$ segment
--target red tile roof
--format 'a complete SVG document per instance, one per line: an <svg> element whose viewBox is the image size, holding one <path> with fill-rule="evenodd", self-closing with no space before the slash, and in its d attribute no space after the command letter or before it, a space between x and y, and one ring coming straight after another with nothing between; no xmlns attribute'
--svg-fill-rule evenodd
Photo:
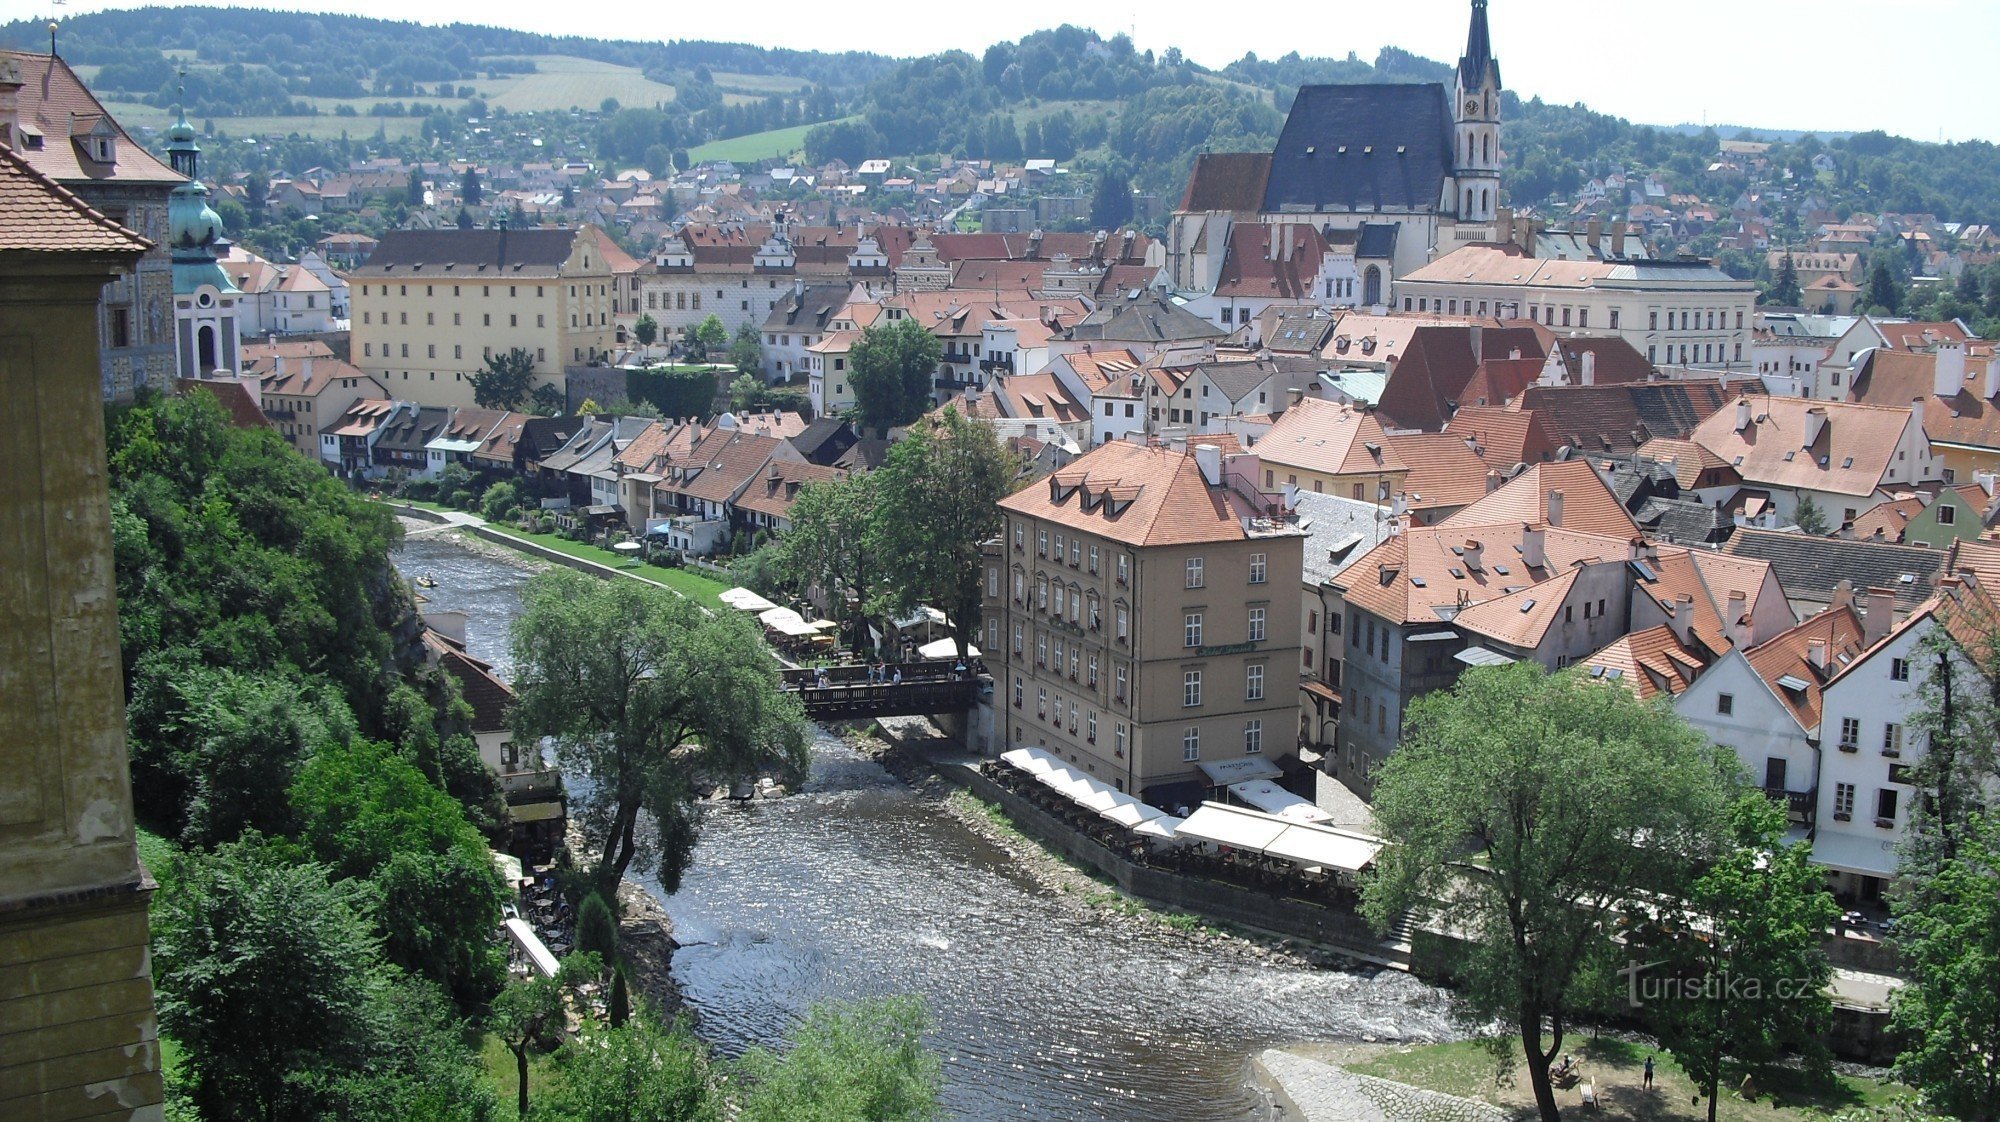
<svg viewBox="0 0 2000 1122"><path fill-rule="evenodd" d="M1663 624L1624 636L1585 660L1591 677L1615 681L1629 689L1642 701L1662 693L1677 695L1683 692L1706 666L1706 658L1681 643L1671 626Z"/></svg>
<svg viewBox="0 0 2000 1122"><path fill-rule="evenodd" d="M214 381L199 379L177 378L176 391L183 396L197 392L209 393L221 405L235 427L248 430L269 429L271 424L245 386L236 381Z"/></svg>
<svg viewBox="0 0 2000 1122"><path fill-rule="evenodd" d="M1207 485L1193 453L1126 442L1110 442L1090 451L1042 482L1024 489L1000 502L1002 510L1056 523L1136 547L1246 540L1244 517L1266 515L1229 487Z"/></svg>
<svg viewBox="0 0 2000 1122"><path fill-rule="evenodd" d="M1180 209L1191 212L1216 211L1256 212L1261 210L1271 168L1270 153L1205 153L1197 155Z"/></svg>
<svg viewBox="0 0 2000 1122"><path fill-rule="evenodd" d="M1476 440L1484 451L1484 459L1505 471L1514 463L1532 464L1552 459L1559 445L1539 414L1533 410L1462 405L1453 415L1444 431L1460 438L1470 437Z"/></svg>
<svg viewBox="0 0 2000 1122"><path fill-rule="evenodd" d="M1441 523L1445 527L1507 522L1552 526L1549 493L1561 490L1564 496L1560 527L1627 540L1640 536L1640 531L1627 510L1586 460L1539 463Z"/></svg>
<svg viewBox="0 0 2000 1122"><path fill-rule="evenodd" d="M1759 395L1743 395L1711 415L1696 428L1691 438L1736 467L1746 482L1758 486L1862 496L1875 494L1894 464L1898 444L1911 421L1909 405L1899 408ZM1821 430L1809 444L1806 431L1815 419L1822 420ZM1738 426L1747 408L1749 423Z"/></svg>
<svg viewBox="0 0 2000 1122"><path fill-rule="evenodd" d="M1303 300L1313 296L1313 287L1329 247L1315 226L1295 224L1275 225L1255 223L1236 225L1230 232L1227 256L1214 290L1214 296L1227 297Z"/></svg>
<svg viewBox="0 0 2000 1122"><path fill-rule="evenodd" d="M1822 687L1846 668L1863 652L1864 628L1853 608L1843 605L1821 613L1745 653L1753 670L1768 684L1803 730L1817 729L1821 718ZM1810 660L1816 644L1823 644L1822 664L1817 666ZM1780 678L1789 678L1804 685L1803 689L1780 685Z"/></svg>
<svg viewBox="0 0 2000 1122"><path fill-rule="evenodd" d="M22 85L18 92L19 124L42 134L42 148L24 150L17 154L47 177L65 183L96 182L178 184L186 180L135 140L122 128L61 57L39 52L0 50L0 68L18 64ZM114 164L102 164L86 157L79 142L101 123L114 133Z"/></svg>
<svg viewBox="0 0 2000 1122"><path fill-rule="evenodd" d="M95 210L5 146L0 146L0 252L140 254L152 244Z"/></svg>
<svg viewBox="0 0 2000 1122"><path fill-rule="evenodd" d="M1408 469L1388 444L1383 427L1373 414L1357 411L1349 406L1307 397L1290 407L1253 449L1266 463L1329 475L1402 472Z"/></svg>

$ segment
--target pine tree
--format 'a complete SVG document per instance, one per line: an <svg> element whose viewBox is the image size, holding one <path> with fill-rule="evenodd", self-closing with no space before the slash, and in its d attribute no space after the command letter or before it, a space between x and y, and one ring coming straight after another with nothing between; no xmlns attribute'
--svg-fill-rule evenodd
<svg viewBox="0 0 2000 1122"><path fill-rule="evenodd" d="M1767 303L1779 307L1801 307L1803 297L1796 265L1789 249L1783 257L1778 275L1767 294Z"/></svg>

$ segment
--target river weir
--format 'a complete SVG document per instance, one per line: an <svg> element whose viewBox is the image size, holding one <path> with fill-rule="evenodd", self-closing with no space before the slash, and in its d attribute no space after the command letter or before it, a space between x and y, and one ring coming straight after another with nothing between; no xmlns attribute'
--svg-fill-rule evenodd
<svg viewBox="0 0 2000 1122"><path fill-rule="evenodd" d="M933 797L913 791L852 745L823 730L814 736L811 776L801 791L781 799L715 805L704 818L699 849L678 893L660 897L675 926L674 977L702 1035L726 1054L777 1043L815 1001L904 993L921 995L937 1025L928 1042L944 1059L946 1108L954 1119L1054 1122L1240 1122L1273 1116L1266 1097L1251 1081L1250 1058L1264 1048L1304 1041L1430 1041L1457 1037L1442 993L1394 970L1326 970L1124 916L1079 900L1075 886L1050 882ZM409 538L395 559L405 576L433 575L428 608L467 613L471 652L509 674L505 640L531 570L525 563L448 530Z"/></svg>

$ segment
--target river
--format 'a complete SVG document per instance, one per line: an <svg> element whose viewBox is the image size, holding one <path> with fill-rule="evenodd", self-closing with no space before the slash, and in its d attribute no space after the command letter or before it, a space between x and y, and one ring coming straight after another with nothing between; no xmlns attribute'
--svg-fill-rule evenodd
<svg viewBox="0 0 2000 1122"><path fill-rule="evenodd" d="M1438 1040L1455 1036L1442 994L1399 972L1314 970L1205 951L1160 928L1108 922L1102 914L1054 894L1018 869L1006 853L833 736L816 735L811 779L791 798L720 807L707 815L698 852L678 894L662 897L682 944L673 971L705 1037L727 1054L777 1041L814 1001L916 991L937 1021L930 1043L945 1059L946 1107L962 1120L1034 1119L1038 1122L1245 1122L1269 1117L1263 1095L1248 1082L1248 1059L1261 1048L1306 1040ZM408 540L397 560L407 574L433 573L439 586L424 592L434 609L467 611L471 651L505 669L505 632L518 610L523 568L432 532Z"/></svg>

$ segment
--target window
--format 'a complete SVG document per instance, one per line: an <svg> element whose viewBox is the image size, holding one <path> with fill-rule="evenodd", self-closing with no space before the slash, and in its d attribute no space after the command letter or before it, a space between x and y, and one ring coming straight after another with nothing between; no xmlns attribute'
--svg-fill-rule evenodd
<svg viewBox="0 0 2000 1122"><path fill-rule="evenodd" d="M1910 664L1908 660L1894 657L1891 661L1891 677L1893 681L1902 682L1909 681Z"/></svg>
<svg viewBox="0 0 2000 1122"><path fill-rule="evenodd" d="M1882 753L1886 756L1899 756L1903 745L1904 735L1903 726L1897 723L1886 723L1882 745Z"/></svg>
<svg viewBox="0 0 2000 1122"><path fill-rule="evenodd" d="M1038 549L1038 555L1042 557L1046 558L1048 554L1049 536L1047 529L1038 529L1037 533Z"/></svg>
<svg viewBox="0 0 2000 1122"><path fill-rule="evenodd" d="M1125 605L1121 604L1116 608L1115 629L1115 638L1120 643L1126 643L1129 638L1129 619L1128 610Z"/></svg>
<svg viewBox="0 0 2000 1122"><path fill-rule="evenodd" d="M1854 784L1848 783L1836 783L1835 788L1833 806L1836 817L1844 819L1851 818L1855 804L1856 788Z"/></svg>
<svg viewBox="0 0 2000 1122"><path fill-rule="evenodd" d="M1876 810L1877 819L1893 822L1896 817L1898 806L1898 792L1893 789L1884 788L1878 790L1878 796Z"/></svg>
<svg viewBox="0 0 2000 1122"><path fill-rule="evenodd" d="M1046 719L1047 715L1047 692L1045 688L1038 688L1037 692L1038 700L1038 719Z"/></svg>
<svg viewBox="0 0 2000 1122"><path fill-rule="evenodd" d="M1087 668L1087 685L1093 689L1097 688L1099 677L1099 655L1093 651L1088 657Z"/></svg>
<svg viewBox="0 0 2000 1122"><path fill-rule="evenodd" d="M1060 533L1056 533L1053 537L1053 552L1055 560L1059 562L1062 560L1065 546L1065 540L1064 535Z"/></svg>
<svg viewBox="0 0 2000 1122"><path fill-rule="evenodd" d="M1185 587L1191 589L1204 588L1203 559L1199 557L1187 558L1185 566L1186 573Z"/></svg>
<svg viewBox="0 0 2000 1122"><path fill-rule="evenodd" d="M1839 744L1845 747L1852 748L1858 745L1860 729L1860 722L1858 718L1848 717L1842 718Z"/></svg>
<svg viewBox="0 0 2000 1122"><path fill-rule="evenodd" d="M999 570L995 567L987 567L987 598L992 599L997 599L999 592Z"/></svg>
<svg viewBox="0 0 2000 1122"><path fill-rule="evenodd" d="M1250 558L1249 570L1250 574L1249 581L1252 585L1266 583L1267 577L1267 553L1253 553Z"/></svg>
<svg viewBox="0 0 2000 1122"><path fill-rule="evenodd" d="M1189 670L1184 672L1184 707L1199 707L1202 703L1202 672L1198 670Z"/></svg>
<svg viewBox="0 0 2000 1122"><path fill-rule="evenodd" d="M1066 587L1059 581L1054 584L1054 614L1058 617L1065 615L1067 599Z"/></svg>
<svg viewBox="0 0 2000 1122"><path fill-rule="evenodd" d="M1014 626L1013 637L1013 652L1017 655L1024 653L1024 625L1017 621Z"/></svg>
<svg viewBox="0 0 2000 1122"><path fill-rule="evenodd" d="M1017 676L1013 682L1012 702L1014 707L1021 708L1024 700L1024 689L1023 680Z"/></svg>
<svg viewBox="0 0 2000 1122"><path fill-rule="evenodd" d="M1128 555L1119 554L1117 561L1116 582L1122 586L1129 583L1129 569L1130 559Z"/></svg>
<svg viewBox="0 0 2000 1122"><path fill-rule="evenodd" d="M1037 599L1036 606L1038 611L1046 611L1048 604L1048 583L1046 577L1037 575Z"/></svg>
<svg viewBox="0 0 2000 1122"><path fill-rule="evenodd" d="M1940 525L1955 525L1955 508L1948 505L1939 504L1937 514L1937 520Z"/></svg>
<svg viewBox="0 0 2000 1122"><path fill-rule="evenodd" d="M1122 702L1127 698L1128 668L1120 664L1115 670L1115 685L1114 696L1116 700Z"/></svg>
<svg viewBox="0 0 2000 1122"><path fill-rule="evenodd" d="M1733 694L1723 693L1718 695L1716 709L1717 713L1721 715L1733 715L1733 705L1734 699ZM1588 615L1588 605L1586 605L1586 615Z"/></svg>
<svg viewBox="0 0 2000 1122"><path fill-rule="evenodd" d="M1262 752L1262 719L1253 719L1246 722L1244 733L1244 750L1246 754L1258 754Z"/></svg>
<svg viewBox="0 0 2000 1122"><path fill-rule="evenodd" d="M1189 613L1184 616L1184 647L1192 649L1202 646L1203 624L1203 614L1198 613Z"/></svg>
<svg viewBox="0 0 2000 1122"><path fill-rule="evenodd" d="M1080 567L1082 560L1081 544L1080 539L1072 538L1069 547L1069 563L1072 568Z"/></svg>
<svg viewBox="0 0 2000 1122"><path fill-rule="evenodd" d="M1115 726L1115 753L1117 758L1122 758L1126 755L1127 739L1127 727L1121 722Z"/></svg>
<svg viewBox="0 0 2000 1122"><path fill-rule="evenodd" d="M1197 727L1190 726L1185 730L1183 738L1183 756L1184 762L1194 762L1199 760L1200 731Z"/></svg>
<svg viewBox="0 0 2000 1122"><path fill-rule="evenodd" d="M1248 614L1248 642L1262 642L1265 637L1266 608L1250 608Z"/></svg>
<svg viewBox="0 0 2000 1122"><path fill-rule="evenodd" d="M1787 762L1783 756L1767 757L1764 781L1764 788L1773 791L1786 790Z"/></svg>
<svg viewBox="0 0 2000 1122"><path fill-rule="evenodd" d="M1021 524L1016 524L1014 528L1014 543L1015 551L1020 552L1024 551L1025 534L1025 526Z"/></svg>
<svg viewBox="0 0 2000 1122"><path fill-rule="evenodd" d="M1265 677L1265 667L1261 665L1253 665L1246 668L1246 700L1256 701L1264 699Z"/></svg>
<svg viewBox="0 0 2000 1122"><path fill-rule="evenodd" d="M1099 547L1093 544L1089 549L1088 554L1088 572L1094 575L1099 572Z"/></svg>
<svg viewBox="0 0 2000 1122"><path fill-rule="evenodd" d="M1037 666L1045 666L1047 658L1048 639L1046 634L1038 633L1037 638L1037 653L1036 662Z"/></svg>

